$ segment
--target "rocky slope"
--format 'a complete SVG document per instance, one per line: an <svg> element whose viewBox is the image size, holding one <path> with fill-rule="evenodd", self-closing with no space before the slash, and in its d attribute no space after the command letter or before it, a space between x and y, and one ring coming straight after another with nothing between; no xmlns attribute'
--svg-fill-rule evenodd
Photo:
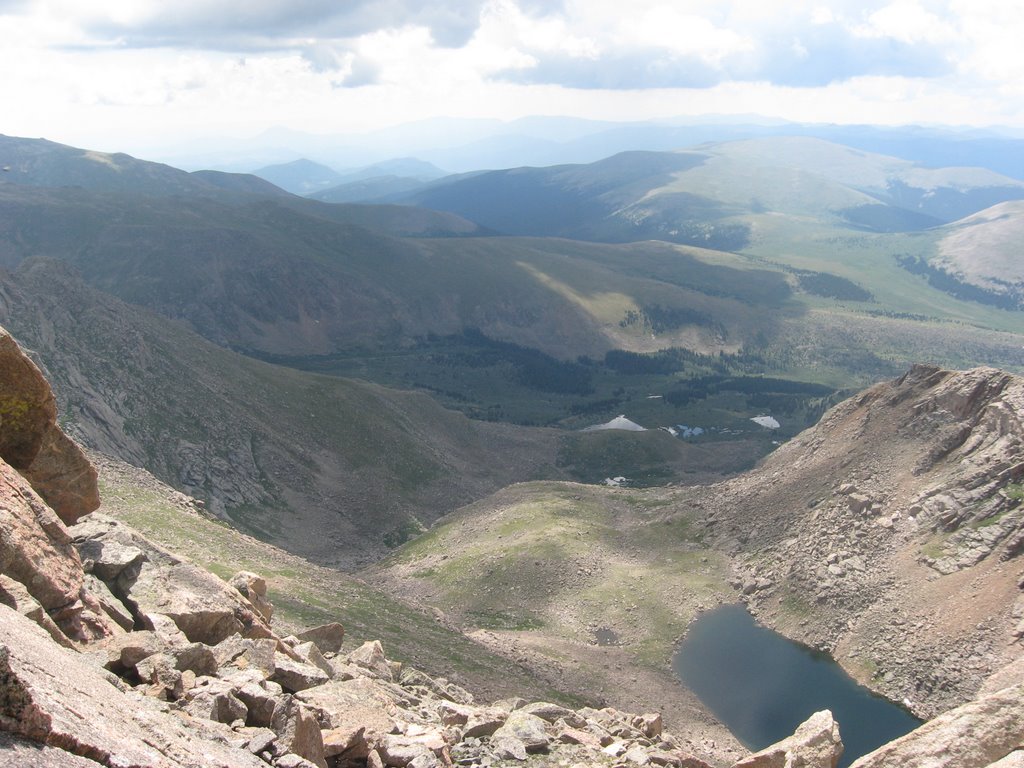
<svg viewBox="0 0 1024 768"><path fill-rule="evenodd" d="M546 764L707 766L665 730L658 714L630 715L608 707L572 709L553 703L511 699L483 707L463 688L386 658L379 642L372 640L342 654L345 630L333 622L282 639L270 626L274 611L263 578L245 570L226 582L150 541L124 523L92 511L98 501L95 473L71 440L55 440L54 399L42 375L5 333L0 338L0 414L0 678L0 759L9 766L178 766L307 768L311 766L390 766L489 765L501 762ZM801 738L783 747L783 753L799 751L807 741L826 742L825 758L841 750L835 726L825 714ZM48 470L35 482L39 465Z"/></svg>
<svg viewBox="0 0 1024 768"><path fill-rule="evenodd" d="M370 641L344 653L344 627L331 622L285 638L274 633L266 582L253 572L239 572L228 583L154 544L123 523L91 512L97 501L95 475L72 442L50 438L56 428L52 394L41 375L5 334L0 339L3 385L0 391L0 513L0 759L8 766L259 768L301 768L535 765L710 767L665 730L660 716L511 699L481 706L467 690L387 658L379 642ZM861 760L855 766L1017 766L1024 751L1024 689L1018 684L949 713ZM842 750L839 727L828 712L818 712L786 740L733 763L734 768L799 766L834 768ZM32 478L37 461L48 469L38 491Z"/></svg>
<svg viewBox="0 0 1024 768"><path fill-rule="evenodd" d="M514 486L443 519L426 537L405 547L371 572L393 590L437 607L492 647L563 680L588 678L595 687L641 698L661 696L656 667L665 670L674 640L697 613L720 602L744 599L761 621L806 644L832 653L856 678L927 719L1024 681L1024 510L1023 506L1024 378L985 367L957 373L919 365L900 378L876 386L834 408L813 428L776 450L760 467L728 482L701 487L628 491L551 483ZM671 693L660 699L676 718L686 709ZM615 656L599 645L602 636L613 638Z"/></svg>
<svg viewBox="0 0 1024 768"><path fill-rule="evenodd" d="M1021 505L1024 459L1024 378L984 367L958 373L918 365L897 380L880 384L829 411L819 424L777 450L758 469L726 483L684 493L678 504L700 514L713 545L736 554L734 581L760 619L809 644L830 651L857 677L926 717L969 700L980 691L1023 680L1024 660L1024 509Z"/></svg>

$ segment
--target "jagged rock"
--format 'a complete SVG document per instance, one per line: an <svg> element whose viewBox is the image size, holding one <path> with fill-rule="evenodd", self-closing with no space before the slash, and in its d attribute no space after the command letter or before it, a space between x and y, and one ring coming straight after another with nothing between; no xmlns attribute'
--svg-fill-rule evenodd
<svg viewBox="0 0 1024 768"><path fill-rule="evenodd" d="M238 698L230 685L208 682L205 686L194 689L187 694L184 710L193 716L226 724L230 724L236 721L246 722L248 714L248 709L242 700Z"/></svg>
<svg viewBox="0 0 1024 768"><path fill-rule="evenodd" d="M597 736L587 731L575 729L571 727L562 729L558 736L558 740L563 743L586 746L595 751L600 750L603 746Z"/></svg>
<svg viewBox="0 0 1024 768"><path fill-rule="evenodd" d="M244 571L237 573L229 583L243 595L268 624L271 620L273 612L273 606L266 597L267 585L264 578L252 572Z"/></svg>
<svg viewBox="0 0 1024 768"><path fill-rule="evenodd" d="M304 642L313 642L323 654L341 652L345 632L344 628L340 623L332 622L305 630L297 635L298 639Z"/></svg>
<svg viewBox="0 0 1024 768"><path fill-rule="evenodd" d="M843 749L838 726L829 710L824 710L814 714L806 721L798 727L792 736L766 748L737 762L732 768L792 768L796 766L802 766L806 768L835 768L842 754Z"/></svg>
<svg viewBox="0 0 1024 768"><path fill-rule="evenodd" d="M316 768L316 764L300 756L293 753L288 753L278 758L274 763L279 768Z"/></svg>
<svg viewBox="0 0 1024 768"><path fill-rule="evenodd" d="M8 332L0 327L0 370L4 374L0 379L0 458L18 470L27 469L37 457L48 429L56 420L56 402L49 385L38 368L23 352Z"/></svg>
<svg viewBox="0 0 1024 768"><path fill-rule="evenodd" d="M0 763L7 768L101 768L101 763L72 754L62 749L47 746L13 737L9 734L0 731Z"/></svg>
<svg viewBox="0 0 1024 768"><path fill-rule="evenodd" d="M246 706L248 713L246 724L252 727L269 728L272 722L273 714L283 693L278 685L275 690L271 690L266 683L246 682L234 689L234 693L241 702Z"/></svg>
<svg viewBox="0 0 1024 768"><path fill-rule="evenodd" d="M316 645L311 642L304 642L295 646L292 651L306 663L321 669L329 678L334 678L334 669L331 665L324 657Z"/></svg>
<svg viewBox="0 0 1024 768"><path fill-rule="evenodd" d="M136 673L142 682L149 684L147 695L160 699L171 700L177 700L185 694L185 682L183 674L176 668L174 658L166 653L155 653L144 658L135 665Z"/></svg>
<svg viewBox="0 0 1024 768"><path fill-rule="evenodd" d="M393 680L392 670L379 641L373 640L364 643L348 655L348 662L371 672L381 679L389 681Z"/></svg>
<svg viewBox="0 0 1024 768"><path fill-rule="evenodd" d="M77 755L100 760L106 765L172 768L185 764L205 768L266 768L257 757L227 747L226 733L210 723L208 727L195 723L188 725L148 704L145 698L131 698L109 683L101 670L89 665L84 659L57 646L42 629L6 606L0 606L2 637L0 648L0 698L4 703L4 727L16 735L34 741L56 744Z"/></svg>
<svg viewBox="0 0 1024 768"><path fill-rule="evenodd" d="M186 646L171 650L170 655L175 659L175 667L180 671L191 671L197 675L205 675L210 676L215 675L219 667L216 657L211 648L201 643L191 643Z"/></svg>
<svg viewBox="0 0 1024 768"><path fill-rule="evenodd" d="M281 685L286 692L295 693L324 684L331 678L321 669L315 666L295 661L283 654L277 653L274 660L275 670L269 679Z"/></svg>
<svg viewBox="0 0 1024 768"><path fill-rule="evenodd" d="M309 707L316 715L317 721L324 730L337 732L332 736L332 743L337 744L353 740L347 749L362 753L353 755L360 758L379 745L384 736L395 728L395 720L391 714L397 710L391 700L376 687L372 681L363 677L347 681L335 681L295 694L296 699Z"/></svg>
<svg viewBox="0 0 1024 768"><path fill-rule="evenodd" d="M190 641L215 645L235 633L250 637L270 637L270 630L237 593L215 576L193 565L179 561L169 565L145 562L137 579L129 591L129 598L146 614L156 613L168 616Z"/></svg>
<svg viewBox="0 0 1024 768"><path fill-rule="evenodd" d="M491 749L494 756L500 760L510 760L525 761L527 757L526 745L521 741L513 737L506 735L497 736L491 740Z"/></svg>
<svg viewBox="0 0 1024 768"><path fill-rule="evenodd" d="M70 524L99 506L96 472L77 445L68 438L56 424L56 404L51 388L36 365L26 356L6 330L0 328L0 410L0 458L23 475L36 492L64 523Z"/></svg>
<svg viewBox="0 0 1024 768"><path fill-rule="evenodd" d="M578 717L574 711L559 705L547 702L536 702L523 706L520 711L534 715L544 720L549 723L554 723L560 719L575 719Z"/></svg>
<svg viewBox="0 0 1024 768"><path fill-rule="evenodd" d="M6 463L0 462L0 572L25 585L30 595L49 612L66 607L79 599L84 577L81 561L62 522L31 488L26 480Z"/></svg>
<svg viewBox="0 0 1024 768"><path fill-rule="evenodd" d="M424 688L440 698L463 705L472 705L474 701L473 696L463 688L443 678L433 678L412 667L404 667L398 678L401 685L407 688L418 687ZM339 666L335 664L333 669L337 672Z"/></svg>
<svg viewBox="0 0 1024 768"><path fill-rule="evenodd" d="M113 595L106 583L87 572L84 578L84 586L86 590L97 602L99 606L99 610L118 626L126 632L131 632L134 627L134 619L130 612L118 598Z"/></svg>
<svg viewBox="0 0 1024 768"><path fill-rule="evenodd" d="M509 714L506 710L495 707L486 707L474 711L469 718L463 732L465 737L469 738L474 737L479 738L493 735L505 722Z"/></svg>
<svg viewBox="0 0 1024 768"><path fill-rule="evenodd" d="M67 525L71 525L100 506L96 471L77 444L67 437L56 424L51 424L43 437L41 449L29 467L21 471L34 489Z"/></svg>
<svg viewBox="0 0 1024 768"><path fill-rule="evenodd" d="M129 526L99 514L95 514L74 529L79 546L95 561L108 564L99 566L118 572L115 579L108 582L113 593L129 607L138 622L152 627L155 615L164 615L171 619L190 641L213 645L236 633L249 637L271 637L272 633L265 622L236 590L214 575L187 562L147 540Z"/></svg>
<svg viewBox="0 0 1024 768"><path fill-rule="evenodd" d="M320 768L327 768L324 756L324 747L320 728L313 712L291 696L286 694L280 699L272 717L271 728L278 735L280 743L284 749L308 760Z"/></svg>
<svg viewBox="0 0 1024 768"><path fill-rule="evenodd" d="M17 611L22 615L36 623L48 633L54 641L65 647L75 647L60 629L43 608L28 592L27 588L19 582L5 575L0 575L0 602Z"/></svg>
<svg viewBox="0 0 1024 768"><path fill-rule="evenodd" d="M663 721L660 713L646 713L633 718L632 725L640 731L648 738L655 739L661 736L663 732Z"/></svg>
<svg viewBox="0 0 1024 768"><path fill-rule="evenodd" d="M268 638L255 639L243 638L237 635L233 635L212 648L218 668L230 666L242 669L257 669L269 678L275 670L275 656L277 652L277 644L275 640Z"/></svg>
<svg viewBox="0 0 1024 768"><path fill-rule="evenodd" d="M544 720L520 709L509 714L504 724L491 736L493 744L505 739L513 739L521 742L529 753L546 751L550 743Z"/></svg>
<svg viewBox="0 0 1024 768"><path fill-rule="evenodd" d="M929 721L910 733L885 745L854 762L851 768L886 768L893 766L908 768L982 768L1002 759L1024 745L1024 685L1016 685L956 708Z"/></svg>
<svg viewBox="0 0 1024 768"><path fill-rule="evenodd" d="M150 631L137 631L113 637L103 645L107 655L106 668L119 673L125 670L134 670L141 661L155 654L164 652L169 646L154 632Z"/></svg>
<svg viewBox="0 0 1024 768"><path fill-rule="evenodd" d="M411 765L419 760L418 765L437 765L437 758L446 752L447 744L439 732L432 731L411 736L407 735L386 735L377 749L385 765L399 768L403 766Z"/></svg>
<svg viewBox="0 0 1024 768"><path fill-rule="evenodd" d="M91 521L74 527L71 532L80 556L88 565L88 571L107 584L115 584L121 574L127 570L131 575L127 577L130 581L135 581L145 559L145 553L137 547L112 539L95 538L89 534L100 532L101 537L106 528L99 524Z"/></svg>
<svg viewBox="0 0 1024 768"><path fill-rule="evenodd" d="M246 738L245 748L253 754L257 755L263 752L267 752L273 749L277 739L277 735L271 730L265 727L254 727L246 726L238 731L240 735Z"/></svg>
<svg viewBox="0 0 1024 768"><path fill-rule="evenodd" d="M630 763L637 765L648 765L651 761L649 754L642 747L634 746L629 749L622 755L622 759Z"/></svg>

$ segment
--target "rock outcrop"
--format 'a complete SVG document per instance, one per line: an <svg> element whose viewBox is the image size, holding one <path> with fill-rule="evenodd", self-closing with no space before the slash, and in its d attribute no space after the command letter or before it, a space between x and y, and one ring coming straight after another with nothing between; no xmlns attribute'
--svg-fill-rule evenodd
<svg viewBox="0 0 1024 768"><path fill-rule="evenodd" d="M736 553L734 585L759 620L804 643L831 653L857 678L926 718L973 699L992 676L1002 685L1024 681L1019 662L1024 656L1024 588L1020 587L1024 535L1024 378L985 367L957 373L919 364L898 379L875 386L833 408L813 427L779 448L759 468L726 483L683 493L688 503L705 510L709 542Z"/></svg>
<svg viewBox="0 0 1024 768"><path fill-rule="evenodd" d="M988 766L1007 766L1024 759L1024 685L1017 685L984 697L943 714L910 733L855 761L850 768L888 768L893 765L908 768L984 768Z"/></svg>
<svg viewBox="0 0 1024 768"><path fill-rule="evenodd" d="M39 370L4 329L0 328L0 415L0 459L24 475L37 493L68 525L100 506L95 471L82 452L60 429L56 422L56 401L48 383Z"/></svg>

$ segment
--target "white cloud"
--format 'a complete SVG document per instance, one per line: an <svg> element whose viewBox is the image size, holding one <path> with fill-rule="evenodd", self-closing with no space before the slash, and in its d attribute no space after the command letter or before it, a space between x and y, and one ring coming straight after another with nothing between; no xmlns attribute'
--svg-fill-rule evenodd
<svg viewBox="0 0 1024 768"><path fill-rule="evenodd" d="M620 0L425 0L177 0L109 0L91 4L73 0L0 0L0 73L5 81L0 133L32 134L113 149L157 134L254 133L283 122L299 130L336 131L360 130L438 115L512 118L528 114L570 114L616 120L674 116L680 112L757 113L812 121L1024 123L1024 4L995 0L791 0L785 4L755 0L634 0L625 11ZM99 146L95 137L120 136Z"/></svg>
<svg viewBox="0 0 1024 768"><path fill-rule="evenodd" d="M957 32L952 24L926 9L919 3L912 0L898 0L870 14L865 23L853 29L855 34L866 37L884 37L910 44L924 42L935 44L952 42L958 38Z"/></svg>

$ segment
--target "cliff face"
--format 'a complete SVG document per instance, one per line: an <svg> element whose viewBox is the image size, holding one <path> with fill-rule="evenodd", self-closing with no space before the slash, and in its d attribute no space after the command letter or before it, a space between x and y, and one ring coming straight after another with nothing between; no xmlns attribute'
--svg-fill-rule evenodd
<svg viewBox="0 0 1024 768"><path fill-rule="evenodd" d="M958 373L917 365L901 378L871 388L831 410L818 425L777 450L758 469L725 484L687 494L687 503L701 507L717 544L737 554L734 582L759 618L804 642L831 651L855 675L926 717L969 700L985 685L1021 680L1024 627L1024 505L1024 378L985 367Z"/></svg>

